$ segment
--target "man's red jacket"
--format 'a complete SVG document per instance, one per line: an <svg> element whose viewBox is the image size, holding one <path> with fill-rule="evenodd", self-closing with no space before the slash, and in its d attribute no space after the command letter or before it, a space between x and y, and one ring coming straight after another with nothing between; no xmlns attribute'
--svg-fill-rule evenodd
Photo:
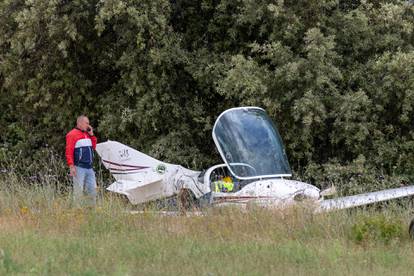
<svg viewBox="0 0 414 276"><path fill-rule="evenodd" d="M93 156L93 150L96 150L97 138L94 136L92 136L85 132L77 128L73 128L66 136L66 158L68 166L72 166L73 165L88 169L92 168Z"/></svg>

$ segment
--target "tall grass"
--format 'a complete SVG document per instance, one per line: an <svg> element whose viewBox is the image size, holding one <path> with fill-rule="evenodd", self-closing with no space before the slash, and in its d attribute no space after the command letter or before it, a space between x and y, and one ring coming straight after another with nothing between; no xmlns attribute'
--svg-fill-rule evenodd
<svg viewBox="0 0 414 276"><path fill-rule="evenodd" d="M227 275L265 275L274 274L305 275L390 274L411 274L414 268L414 250L406 229L411 216L410 210L397 206L378 211L372 208L315 215L306 210L295 208L282 211L253 208L247 211L232 208L204 210L204 216L160 216L153 212L132 215L126 211L129 207L123 200L114 195L101 191L98 206L94 209L81 209L73 207L70 195L55 178L45 179L37 183L28 183L26 179L12 173L0 178L0 274L69 275Z"/></svg>
<svg viewBox="0 0 414 276"><path fill-rule="evenodd" d="M410 205L392 204L383 205L379 208L369 208L315 215L306 209L269 210L260 208L252 208L246 211L233 208L203 210L203 216L159 216L155 211L132 215L126 211L132 208L124 199L100 189L98 204L95 209L76 208L72 201L70 190L71 183L61 162L52 156L47 164L35 163L25 172L25 167L12 160L7 165L7 169L0 174L0 274L9 275L137 275L271 275L279 274L300 275L399 274L411 274L414 267L414 253L412 243L407 233L408 222L411 218ZM98 183L103 187L106 180L98 169Z"/></svg>

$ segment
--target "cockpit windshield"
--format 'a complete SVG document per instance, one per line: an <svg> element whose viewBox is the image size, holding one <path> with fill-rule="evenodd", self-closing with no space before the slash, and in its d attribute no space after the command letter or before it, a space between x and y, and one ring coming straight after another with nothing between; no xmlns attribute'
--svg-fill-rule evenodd
<svg viewBox="0 0 414 276"><path fill-rule="evenodd" d="M272 122L264 110L256 107L243 107L230 109L222 113L217 120L213 129L213 138L218 149L223 159L234 176L240 179L249 179L279 176L291 176L291 171L282 141L276 127Z"/></svg>

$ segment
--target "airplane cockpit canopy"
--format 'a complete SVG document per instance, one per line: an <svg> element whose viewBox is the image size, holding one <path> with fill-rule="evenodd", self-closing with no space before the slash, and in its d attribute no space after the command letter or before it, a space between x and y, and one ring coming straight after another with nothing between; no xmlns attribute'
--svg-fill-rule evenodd
<svg viewBox="0 0 414 276"><path fill-rule="evenodd" d="M230 171L236 178L243 179L268 178L272 177L291 176L291 171L285 151L283 143L276 127L263 109L256 107L241 107L227 110L222 113L216 121L213 130L213 138L222 158L227 165Z"/></svg>

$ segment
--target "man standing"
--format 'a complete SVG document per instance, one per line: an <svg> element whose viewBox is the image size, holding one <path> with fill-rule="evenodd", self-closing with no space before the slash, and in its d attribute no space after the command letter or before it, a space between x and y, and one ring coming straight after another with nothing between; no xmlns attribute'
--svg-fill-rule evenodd
<svg viewBox="0 0 414 276"><path fill-rule="evenodd" d="M93 130L89 123L89 119L84 115L82 115L77 118L77 126L66 135L66 157L67 163L70 169L70 174L73 178L73 194L75 202L78 205L83 196L84 190L86 193L89 205L94 206L96 203L96 184L95 173L92 167L93 159L93 151L96 147L97 139L94 135Z"/></svg>

